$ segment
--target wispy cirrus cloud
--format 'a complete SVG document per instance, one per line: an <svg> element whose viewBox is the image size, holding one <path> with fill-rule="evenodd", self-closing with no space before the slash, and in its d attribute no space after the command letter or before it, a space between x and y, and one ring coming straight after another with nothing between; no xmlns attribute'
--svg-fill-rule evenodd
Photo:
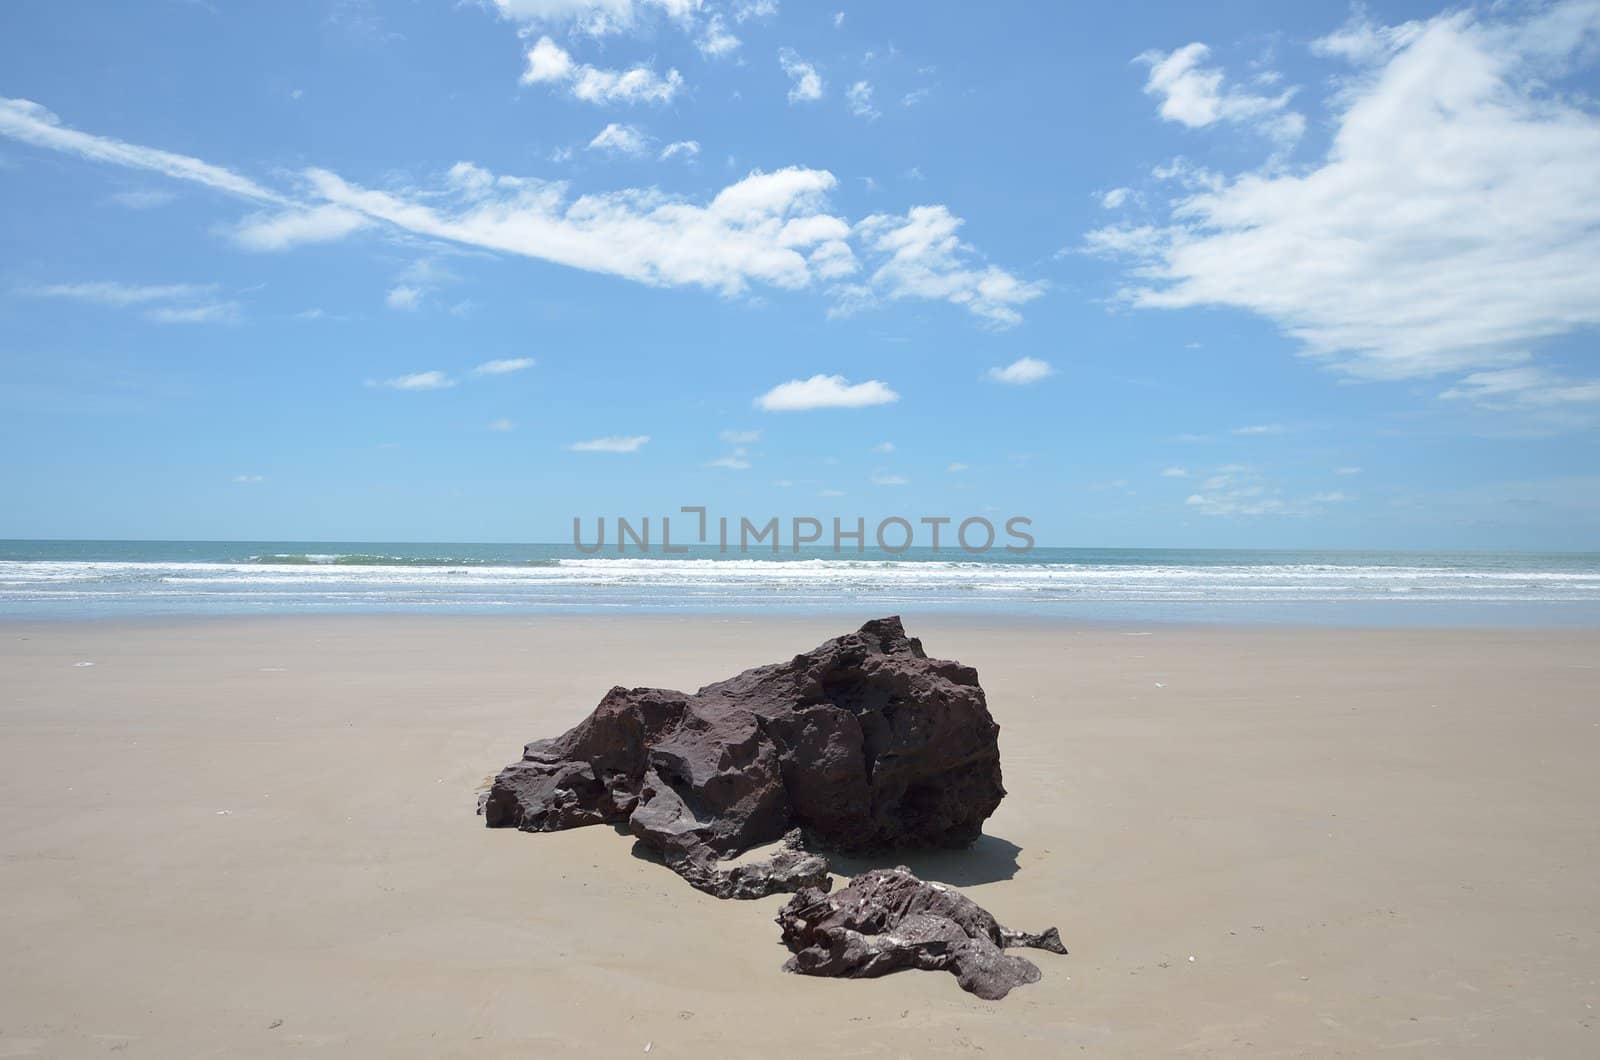
<svg viewBox="0 0 1600 1060"><path fill-rule="evenodd" d="M631 436L608 436L572 443L566 447L571 451L578 452L635 453L651 440L649 435L633 435Z"/></svg>
<svg viewBox="0 0 1600 1060"><path fill-rule="evenodd" d="M117 139L89 134L63 126L56 115L41 105L30 100L0 98L0 134L27 143L91 160L160 173L173 178L194 182L234 195L263 202L286 203L282 196L236 173L189 156L128 143Z"/></svg>
<svg viewBox="0 0 1600 1060"><path fill-rule="evenodd" d="M492 360L481 363L472 369L472 374L480 376L499 376L519 372L534 367L536 363L534 358L524 357Z"/></svg>
<svg viewBox="0 0 1600 1060"><path fill-rule="evenodd" d="M1213 517L1308 517L1320 514L1332 506L1346 503L1356 499L1341 491L1327 491L1299 496L1286 494L1274 485L1257 469L1243 465L1226 465L1211 472L1200 485L1199 491L1188 495L1184 503L1187 508L1201 515Z"/></svg>
<svg viewBox="0 0 1600 1060"><path fill-rule="evenodd" d="M769 172L753 171L702 202L648 187L573 196L568 182L494 174L470 162L457 163L442 177L442 186L379 190L363 187L329 170L313 167L300 174L298 201L271 191L193 159L162 171L283 208L247 217L228 233L239 246L259 250L286 250L304 243L334 240L379 225L409 235L541 260L657 286L696 286L734 297L757 284L792 290L830 284L834 315L856 312L884 301L927 299L950 302L999 327L1020 321L1019 307L1042 294L1044 287L984 261L977 250L956 237L962 221L942 205L915 207L903 215L876 214L855 225L831 211L827 200L837 181L829 171L795 166ZM143 168L148 158L174 155L48 125L69 138L47 141L51 147ZM430 284L404 275L390 293L395 308L416 308ZM4 111L38 124L36 103ZM864 257L873 268L864 280L849 283ZM0 121L0 135L19 136L17 124ZM93 150L77 150L84 141L99 145Z"/></svg>
<svg viewBox="0 0 1600 1060"><path fill-rule="evenodd" d="M150 303L198 299L210 295L217 289L215 284L158 284L152 285L130 284L111 281L88 282L27 286L16 289L16 293L33 297L64 298L120 307Z"/></svg>
<svg viewBox="0 0 1600 1060"><path fill-rule="evenodd" d="M428 370L403 375L381 380L368 379L364 385L370 388L379 388L403 391L427 391L453 388L458 382L441 370Z"/></svg>
<svg viewBox="0 0 1600 1060"><path fill-rule="evenodd" d="M131 284L109 281L82 282L19 287L15 293L31 297L70 299L116 308L143 307L143 316L153 322L167 324L203 323L230 323L239 319L241 306L235 301L216 298L216 284Z"/></svg>

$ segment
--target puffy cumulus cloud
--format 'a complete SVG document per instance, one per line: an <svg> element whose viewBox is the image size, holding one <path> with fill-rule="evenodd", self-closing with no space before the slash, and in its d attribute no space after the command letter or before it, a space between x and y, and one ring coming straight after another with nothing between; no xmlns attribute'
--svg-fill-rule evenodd
<svg viewBox="0 0 1600 1060"><path fill-rule="evenodd" d="M332 205L312 207L295 207L272 213L253 214L227 231L233 242L244 250L269 252L284 251L303 244L337 241L370 224L369 219L356 212Z"/></svg>
<svg viewBox="0 0 1600 1060"><path fill-rule="evenodd" d="M1054 373L1054 369L1048 362L1030 357L1023 357L1003 367L993 367L988 370L987 377L993 381L1011 385L1026 385L1043 380Z"/></svg>
<svg viewBox="0 0 1600 1060"><path fill-rule="evenodd" d="M862 80L852 84L846 92L846 100L848 108L853 115L868 121L876 120L882 114L873 104L873 88L869 82Z"/></svg>
<svg viewBox="0 0 1600 1060"><path fill-rule="evenodd" d="M729 31L721 15L714 13L706 21L696 42L697 47L706 57L719 58L730 54L741 46L741 40Z"/></svg>
<svg viewBox="0 0 1600 1060"><path fill-rule="evenodd" d="M698 141L689 140L669 143L662 149L658 157L660 161L666 161L676 157L681 157L686 161L694 159L700 154L701 146Z"/></svg>
<svg viewBox="0 0 1600 1060"><path fill-rule="evenodd" d="M419 287L401 284L392 288L386 293L385 302L389 308L404 311L414 311L420 307L424 293Z"/></svg>
<svg viewBox="0 0 1600 1060"><path fill-rule="evenodd" d="M734 15L736 22L743 24L748 21L768 19L777 15L779 8L778 0L739 0L734 5Z"/></svg>
<svg viewBox="0 0 1600 1060"><path fill-rule="evenodd" d="M903 215L872 214L855 229L861 246L877 263L867 283L841 286L835 313L852 313L882 297L891 300L913 297L949 301L998 326L1011 326L1021 321L1019 307L1043 294L1043 284L1026 281L998 267L980 262L976 251L958 238L957 231L964 222L942 205L914 207Z"/></svg>
<svg viewBox="0 0 1600 1060"><path fill-rule="evenodd" d="M782 48L779 53L779 65L791 82L788 98L790 103L819 101L824 93L824 83L819 72L813 64L801 60L792 48Z"/></svg>
<svg viewBox="0 0 1600 1060"><path fill-rule="evenodd" d="M793 380L777 385L756 399L756 406L766 411L804 411L835 408L859 408L893 403L899 400L899 395L883 382L874 379L851 385L844 376L818 374L804 380Z"/></svg>
<svg viewBox="0 0 1600 1060"><path fill-rule="evenodd" d="M648 148L648 142L644 134L634 126L617 123L608 123L587 145L588 149L633 156L643 155Z"/></svg>
<svg viewBox="0 0 1600 1060"><path fill-rule="evenodd" d="M1223 70L1201 66L1209 54L1209 47L1197 41L1169 53L1150 51L1140 55L1139 61L1151 67L1144 92L1160 98L1159 113L1163 119L1197 129L1221 121L1252 125L1277 140L1291 144L1304 133L1305 118L1287 107L1294 93L1291 89L1272 96L1261 95L1239 87L1227 85Z"/></svg>
<svg viewBox="0 0 1600 1060"><path fill-rule="evenodd" d="M1126 187L1117 187L1103 193L1099 197L1101 206L1106 209L1117 209L1124 205L1132 194L1132 190Z"/></svg>
<svg viewBox="0 0 1600 1060"><path fill-rule="evenodd" d="M622 103L668 103L683 89L684 81L676 68L661 76L648 66L640 65L623 70L606 69L578 62L548 36L544 36L527 52L527 66L521 79L524 84L548 84L563 87L576 99L597 104Z"/></svg>
<svg viewBox="0 0 1600 1060"><path fill-rule="evenodd" d="M525 26L542 26L571 29L593 37L630 31L649 13L664 15L681 24L691 23L702 7L701 0L493 0L494 7L502 17Z"/></svg>
<svg viewBox="0 0 1600 1060"><path fill-rule="evenodd" d="M1089 233L1086 249L1133 259L1123 300L1147 308L1232 307L1260 314L1299 342L1304 352L1359 378L1393 380L1470 373L1448 396L1507 407L1592 401L1589 382L1564 380L1530 368L1530 346L1600 324L1600 122L1591 99L1564 89L1563 80L1593 67L1600 28L1600 2L1569 0L1495 19L1467 10L1393 28L1358 20L1315 44L1319 54L1347 65L1331 100L1337 122L1325 157L1297 169L1271 163L1258 170L1188 182L1163 223L1146 228L1112 227ZM1210 113L1204 103L1185 102L1178 112L1198 122Z"/></svg>

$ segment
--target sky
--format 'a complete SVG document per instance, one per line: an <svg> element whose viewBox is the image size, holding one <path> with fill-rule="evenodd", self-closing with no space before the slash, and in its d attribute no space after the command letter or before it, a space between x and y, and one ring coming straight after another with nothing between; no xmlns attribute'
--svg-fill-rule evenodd
<svg viewBox="0 0 1600 1060"><path fill-rule="evenodd" d="M692 504L737 517L1029 517L1041 546L1600 550L1600 0L1448 7L1416 3L1036 4L803 4L795 0L297 0L266 4L163 0L137 5L11 0L0 12L0 489L0 537L421 541L569 541L574 517L661 515Z"/></svg>

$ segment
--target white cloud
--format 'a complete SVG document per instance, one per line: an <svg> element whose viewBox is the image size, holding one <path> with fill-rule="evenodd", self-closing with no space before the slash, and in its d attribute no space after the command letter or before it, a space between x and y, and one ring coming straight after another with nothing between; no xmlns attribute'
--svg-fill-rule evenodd
<svg viewBox="0 0 1600 1060"><path fill-rule="evenodd" d="M870 481L875 485L882 486L899 486L908 484L909 480L901 475L879 472L875 472L871 477Z"/></svg>
<svg viewBox="0 0 1600 1060"><path fill-rule="evenodd" d="M301 174L307 202L294 202L262 189L256 196L290 208L278 217L247 221L241 230L263 247L286 246L359 228L352 214L415 236L533 258L658 286L700 286L729 296L743 294L753 282L792 290L847 277L861 269L851 242L857 240L878 266L866 282L832 286L834 315L863 309L881 299L926 298L949 301L1003 326L1021 320L1016 307L1038 296L1044 288L982 261L977 252L954 235L962 222L941 205L916 207L903 216L875 214L855 226L828 211L827 196L837 183L828 171L796 167L753 173L724 188L704 205L651 187L570 196L567 182L493 174L469 162L457 162L444 176L443 187L377 191L354 185L327 169L311 168ZM401 307L417 305L438 278L399 276L391 297ZM174 175L214 184L211 166L193 160ZM124 144L117 161L136 166L153 150ZM102 139L53 126L71 144ZM16 132L0 120L0 134Z"/></svg>
<svg viewBox="0 0 1600 1060"><path fill-rule="evenodd" d="M490 421L485 427L485 429L492 432L509 432L514 430L515 425L513 421L508 418L503 417Z"/></svg>
<svg viewBox="0 0 1600 1060"><path fill-rule="evenodd" d="M947 473L959 473L969 469L969 465L961 462L951 462L946 469Z"/></svg>
<svg viewBox="0 0 1600 1060"><path fill-rule="evenodd" d="M835 498L845 496L846 492L835 489L824 489L819 491L818 496L826 498Z"/></svg>
<svg viewBox="0 0 1600 1060"><path fill-rule="evenodd" d="M589 150L599 150L635 156L643 154L647 148L646 138L635 126L616 123L609 123L587 145Z"/></svg>
<svg viewBox="0 0 1600 1060"><path fill-rule="evenodd" d="M146 318L157 323L174 324L209 323L231 323L239 320L240 310L238 303L229 301L189 306L165 306L148 309L145 313Z"/></svg>
<svg viewBox="0 0 1600 1060"><path fill-rule="evenodd" d="M502 375L522 371L532 367L536 364L535 358L522 358L500 359L487 361L479 364L472 369L472 374L481 376L486 375Z"/></svg>
<svg viewBox="0 0 1600 1060"><path fill-rule="evenodd" d="M573 443L567 447L570 451L583 452L634 453L651 440L649 435L638 435L636 436L609 436Z"/></svg>
<svg viewBox="0 0 1600 1060"><path fill-rule="evenodd" d="M238 302L215 300L216 285L176 284L142 285L102 281L19 287L15 293L31 297L63 298L120 308L145 305L144 317L154 322L168 324L203 323L230 323L239 319L240 309Z"/></svg>
<svg viewBox="0 0 1600 1060"><path fill-rule="evenodd" d="M759 441L762 432L758 430L723 430L719 436L721 440L731 445L746 445L753 444Z"/></svg>
<svg viewBox="0 0 1600 1060"><path fill-rule="evenodd" d="M527 53L528 65L521 79L524 84L550 84L564 86L577 99L595 104L618 103L666 103L671 101L683 87L683 79L676 69L669 69L665 76L658 75L651 68L641 65L625 70L610 70L575 62L567 51L545 35Z"/></svg>
<svg viewBox="0 0 1600 1060"><path fill-rule="evenodd" d="M1286 497L1254 469L1239 465L1229 465L1219 468L1201 484L1200 491L1189 495L1184 503L1199 514L1214 517L1259 517L1263 516L1306 517L1321 514L1330 505L1345 503L1355 499L1339 491L1317 493L1300 497Z"/></svg>
<svg viewBox="0 0 1600 1060"><path fill-rule="evenodd" d="M872 446L872 452L882 454L888 454L897 451L894 443L886 441Z"/></svg>
<svg viewBox="0 0 1600 1060"><path fill-rule="evenodd" d="M1303 116L1287 108L1294 91L1286 91L1275 96L1263 96L1235 87L1225 87L1225 76L1221 70L1200 66L1210 52L1206 44L1195 42L1169 53L1149 50L1138 59L1151 67L1144 92L1162 99L1159 110L1161 118L1193 128L1207 126L1219 121L1245 123L1256 127L1280 142L1291 143L1299 138L1306 126Z"/></svg>
<svg viewBox="0 0 1600 1060"><path fill-rule="evenodd" d="M701 35L695 43L703 55L714 58L725 56L738 49L741 45L740 39L729 31L721 15L714 12L704 24Z"/></svg>
<svg viewBox="0 0 1600 1060"><path fill-rule="evenodd" d="M877 214L867 217L855 227L862 245L882 261L866 284L839 288L840 303L835 312L848 313L870 304L879 296L892 300L913 297L950 301L997 325L1006 327L1022 320L1017 307L1043 294L1043 285L1024 281L997 267L976 262L976 252L955 235L963 222L942 205L914 207L903 216Z"/></svg>
<svg viewBox="0 0 1600 1060"><path fill-rule="evenodd" d="M385 298L386 305L391 309L407 311L412 311L419 308L423 292L418 287L405 285L397 285L388 291Z"/></svg>
<svg viewBox="0 0 1600 1060"><path fill-rule="evenodd" d="M856 408L894 403L900 396L881 381L872 380L852 385L843 376L818 374L806 380L792 380L776 386L757 399L756 405L766 411L800 411L829 408Z"/></svg>
<svg viewBox="0 0 1600 1060"><path fill-rule="evenodd" d="M697 141L689 140L670 143L663 148L659 156L659 160L666 161L680 155L687 160L694 159L700 152L701 146Z"/></svg>
<svg viewBox="0 0 1600 1060"><path fill-rule="evenodd" d="M846 17L844 11L836 11L833 17L833 26L837 29L841 28Z"/></svg>
<svg viewBox="0 0 1600 1060"><path fill-rule="evenodd" d="M154 208L166 205L174 200L175 196L172 192L158 190L129 190L111 194L112 200L127 208L140 210Z"/></svg>
<svg viewBox="0 0 1600 1060"><path fill-rule="evenodd" d="M234 243L244 249L255 251L281 251L304 244L338 240L370 224L370 220L357 212L333 205L324 205L313 207L294 207L272 214L258 213L247 217L228 232Z"/></svg>
<svg viewBox="0 0 1600 1060"><path fill-rule="evenodd" d="M452 214L432 204L356 187L325 171L313 170L310 178L325 197L416 234L532 257L661 286L698 285L729 294L741 294L752 280L792 289L808 287L815 274L807 253L848 236L848 224L824 212L825 195L836 183L831 174L819 170L787 169L769 173L756 172L723 190L703 207L651 189L586 195L571 203L565 202L565 185L519 179L497 198L475 202Z"/></svg>
<svg viewBox="0 0 1600 1060"><path fill-rule="evenodd" d="M1471 373L1440 395L1447 400L1465 401L1490 410L1523 414L1537 426L1545 428L1576 428L1591 425L1600 413L1600 378L1573 378L1532 364Z"/></svg>
<svg viewBox="0 0 1600 1060"><path fill-rule="evenodd" d="M1179 467L1169 467L1164 469L1161 472L1162 477L1175 478L1187 478L1188 472L1185 468Z"/></svg>
<svg viewBox="0 0 1600 1060"><path fill-rule="evenodd" d="M1124 187L1116 187L1100 195L1101 206L1106 209L1117 209L1126 203L1132 193L1131 189Z"/></svg>
<svg viewBox="0 0 1600 1060"><path fill-rule="evenodd" d="M862 80L852 84L846 92L847 107L853 115L868 121L874 120L881 116L881 112L872 104L873 89L869 82Z"/></svg>
<svg viewBox="0 0 1600 1060"><path fill-rule="evenodd" d="M1235 429L1231 432L1236 435L1247 436L1276 435L1285 433L1287 429L1283 424L1270 423L1243 426Z"/></svg>
<svg viewBox="0 0 1600 1060"><path fill-rule="evenodd" d="M730 454L708 462L705 466L709 468L721 468L733 470L747 470L752 466L745 449L737 448Z"/></svg>
<svg viewBox="0 0 1600 1060"><path fill-rule="evenodd" d="M263 475L257 474L244 473L232 476L232 482L239 484L254 484L261 483L264 479Z"/></svg>
<svg viewBox="0 0 1600 1060"><path fill-rule="evenodd" d="M1250 310L1275 323L1313 355L1356 377L1396 380L1469 372L1481 377L1445 393L1496 400L1503 387L1532 379L1535 401L1584 395L1582 380L1546 390L1536 377L1482 376L1528 365L1535 343L1600 325L1600 118L1559 82L1594 59L1600 4L1570 0L1538 9L1500 8L1521 14L1498 22L1466 10L1390 30L1348 29L1320 42L1322 53L1356 62L1332 100L1337 120L1326 156L1310 166L1286 171L1269 165L1193 189L1174 203L1168 222L1143 242L1121 251L1136 259L1125 301L1152 309L1221 306ZM1090 233L1088 245L1127 239L1127 228Z"/></svg>
<svg viewBox="0 0 1600 1060"><path fill-rule="evenodd" d="M734 6L734 15L736 22L741 23L755 19L764 19L773 17L778 13L779 7L777 0L740 0Z"/></svg>
<svg viewBox="0 0 1600 1060"><path fill-rule="evenodd" d="M1350 476L1360 474L1363 469L1358 466L1345 466L1336 468L1334 474L1341 476Z"/></svg>
<svg viewBox="0 0 1600 1060"><path fill-rule="evenodd" d="M456 381L443 372L436 369L398 376L384 380L368 380L365 385L369 387L393 389L404 391L423 391L445 389L457 386Z"/></svg>
<svg viewBox="0 0 1600 1060"><path fill-rule="evenodd" d="M597 37L632 30L646 9L652 9L681 24L688 24L701 6L701 0L492 0L502 17L526 24L570 28L579 33Z"/></svg>
<svg viewBox="0 0 1600 1060"><path fill-rule="evenodd" d="M1030 357L1023 357L1004 367L993 367L988 370L987 377L997 382L1013 385L1026 385L1037 382L1053 374L1054 370L1048 362Z"/></svg>
<svg viewBox="0 0 1600 1060"><path fill-rule="evenodd" d="M788 95L789 103L817 101L822 98L824 91L824 83L819 73L813 64L801 60L791 48L782 48L779 53L779 63L784 73L792 82Z"/></svg>
<svg viewBox="0 0 1600 1060"><path fill-rule="evenodd" d="M235 173L188 156L126 143L112 138L96 136L62 126L56 115L37 103L23 99L0 98L0 134L24 142L96 161L161 173L174 178L194 182L237 196L265 202L285 203L281 196Z"/></svg>
<svg viewBox="0 0 1600 1060"><path fill-rule="evenodd" d="M17 293L37 297L67 298L120 307L156 302L189 300L206 296L215 290L215 285L175 284L153 285L137 285L114 282L86 282L18 288Z"/></svg>

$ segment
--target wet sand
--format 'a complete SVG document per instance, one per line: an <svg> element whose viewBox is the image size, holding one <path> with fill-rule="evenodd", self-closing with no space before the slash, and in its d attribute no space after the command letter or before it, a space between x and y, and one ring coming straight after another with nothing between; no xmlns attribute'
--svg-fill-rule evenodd
<svg viewBox="0 0 1600 1060"><path fill-rule="evenodd" d="M1012 927L1060 926L1070 956L1030 952L1045 978L993 1004L962 993L951 976L909 972L868 982L786 976L773 915L783 899L723 903L695 892L608 828L537 836L486 830L472 812L476 787L533 737L553 735L580 719L612 684L692 687L788 656L874 616L846 618L308 618L0 624L0 1056L446 1057L900 1055L1595 1057L1600 1043L1600 633L1103 628L906 615L931 653L977 666L999 724L1008 796L973 851L901 858L923 875L958 885Z"/></svg>

